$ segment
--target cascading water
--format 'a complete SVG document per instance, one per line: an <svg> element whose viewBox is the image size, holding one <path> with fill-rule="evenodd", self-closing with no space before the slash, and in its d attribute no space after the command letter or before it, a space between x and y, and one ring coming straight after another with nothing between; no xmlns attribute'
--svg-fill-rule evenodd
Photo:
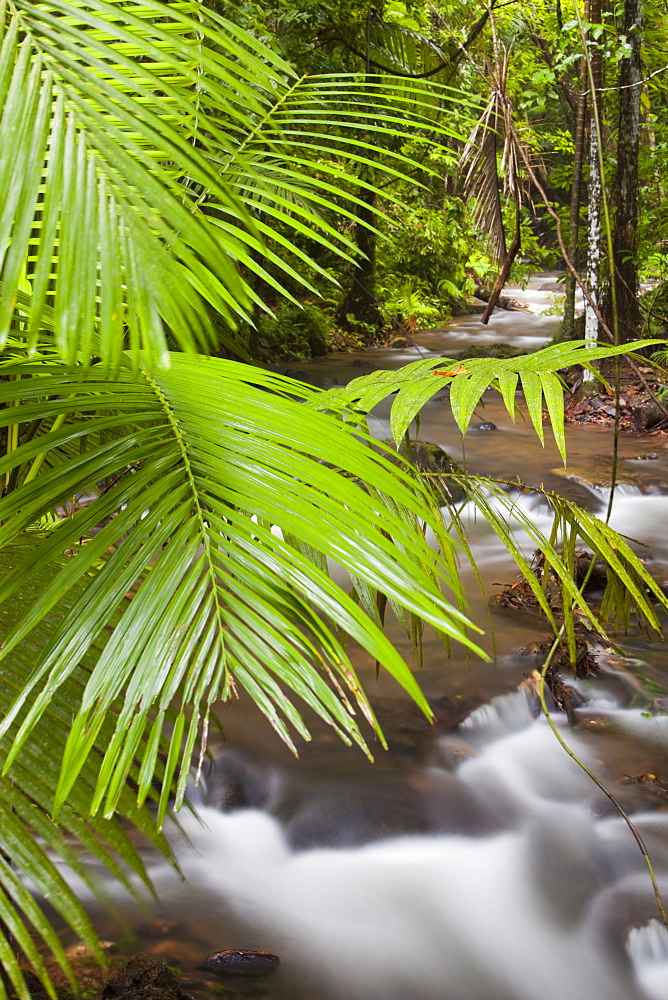
<svg viewBox="0 0 668 1000"><path fill-rule="evenodd" d="M529 679L534 662L516 650L542 633L535 622L494 614L494 663L471 662L455 650L449 660L435 639L427 637L421 684L443 724L429 729L386 679L374 680L374 664L361 654L358 667L388 732L391 750L371 765L316 726L314 742L295 764L251 708L242 702L221 711L229 743L219 751L219 766L200 792L199 817L181 817L193 848L177 848L187 882L182 884L166 865L155 863L152 873L164 916L178 924L162 951L186 969L219 948L261 948L279 953L283 965L268 987L270 996L298 1000L668 1000L668 933L659 921L647 869L630 831L608 800L558 744L537 706ZM578 683L580 725L574 730L557 720L569 745L616 792L648 846L664 893L668 898L668 796L639 777L668 774L668 718L652 700L666 686L665 643L647 647L640 636L630 637L637 660L606 653L600 681ZM470 431L463 449L447 406L437 400L424 407L420 433L482 473L571 489L593 509L603 509L604 495L560 478L556 448L541 449L529 425L511 422L495 401L485 405L484 418L498 425L494 433ZM668 575L668 495L644 495L633 488L615 498L612 525L634 539L660 579ZM470 576L473 617L485 627L488 599L515 576L505 550L481 518L469 518L470 544L486 585L482 596ZM556 317L497 312L484 338L535 346L553 333ZM481 328L473 318L418 338L423 352L452 353L481 340ZM612 436L606 430L571 428L568 459L586 466L593 448L605 454ZM359 374L362 355L304 365L301 377L345 381ZM393 367L415 359L415 353L377 351L372 365ZM548 529L551 514L529 497L517 497L536 523ZM524 296L533 309L550 304L538 281ZM622 441L621 461L633 462L643 443ZM668 453L663 450L651 473L668 481ZM140 934L141 948L162 950ZM376 416L381 437L386 410Z"/></svg>
<svg viewBox="0 0 668 1000"><path fill-rule="evenodd" d="M293 850L278 819L257 808L224 813L206 806L184 823L194 849L180 852L187 885L181 884L163 864L151 872L165 910L180 921L179 933L198 943L201 955L224 946L263 947L281 955L284 967L272 983L271 994L305 1000L320 996L337 1000L516 1000L665 999L668 995L668 932L653 918L653 898L643 861L625 825L610 811L600 818L601 794L556 742L545 720L536 714L535 697L523 687L474 711L453 733L433 741L430 761L420 772L433 799L442 796L441 807L467 799L496 818L499 829L492 833L392 837L354 847ZM668 889L668 815L640 812L633 818L652 848L654 862ZM569 743L594 767L596 750L587 739L566 733ZM452 772L450 761L454 747L463 762Z"/></svg>

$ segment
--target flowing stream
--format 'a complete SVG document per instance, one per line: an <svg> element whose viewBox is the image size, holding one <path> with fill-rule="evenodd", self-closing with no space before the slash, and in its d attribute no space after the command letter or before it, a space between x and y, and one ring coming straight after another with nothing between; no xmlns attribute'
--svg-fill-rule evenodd
<svg viewBox="0 0 668 1000"><path fill-rule="evenodd" d="M242 701L220 711L227 742L219 744L216 766L202 788L199 818L182 818L193 848L178 848L187 883L156 861L152 871L162 905L155 916L168 922L162 937L150 921L139 932L139 945L191 970L210 952L225 948L267 949L281 955L282 969L267 982L268 996L300 1000L668 1000L668 934L659 922L646 867L631 834L607 799L557 744L526 681L536 661L518 649L547 635L543 626L523 614L489 610L489 599L516 577L512 563L489 528L471 514L468 525L471 546L484 581L484 595L470 577L471 614L485 629L491 664L469 660L455 648L450 659L435 638L427 636L421 682L439 720L430 728L388 677L375 678L374 664L361 654L357 664L390 741L389 753L377 748L374 765L316 723L299 761L293 760L252 706ZM668 784L668 713L659 715L668 682L666 643L630 635L627 656L604 654L602 677L578 688L583 700L575 730L557 720L568 743L609 786L628 810L648 846L664 892L668 899L668 796L650 784L624 780L651 774ZM495 431L471 430L462 443L445 401L436 399L423 408L419 437L437 442L474 472L546 485L601 511L608 497L587 475L608 462L612 433L595 427L573 427L568 433L570 479L565 479L554 443L542 448L530 426L519 419L514 426L496 401L488 399L478 419L496 424ZM668 450L658 439L625 438L621 446L621 486L614 501L613 525L631 537L659 580L668 578ZM496 312L487 330L472 316L416 338L422 354L451 355L475 343L502 341L529 349L549 339L557 325L542 276L511 295L525 300L533 312ZM318 384L342 383L374 367L398 367L420 356L414 348L337 356L299 366L299 376ZM535 522L548 529L550 512L532 497L519 498ZM387 436L387 409L378 411L374 426L379 436ZM392 630L402 649L406 639Z"/></svg>

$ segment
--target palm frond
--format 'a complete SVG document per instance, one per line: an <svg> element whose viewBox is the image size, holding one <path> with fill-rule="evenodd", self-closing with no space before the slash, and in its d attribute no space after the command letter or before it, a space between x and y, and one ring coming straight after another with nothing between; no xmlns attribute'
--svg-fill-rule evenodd
<svg viewBox="0 0 668 1000"><path fill-rule="evenodd" d="M1 198L0 203L0 345L12 334L23 334L33 350L47 329L69 363L98 355L116 366L124 349L144 349L164 359L168 335L184 350L210 350L214 345L209 313L213 308L226 322L227 347L244 355L233 329L258 301L247 276L254 273L282 289L263 261L265 241L276 239L288 252L287 261L270 246L266 257L286 275L309 285L298 264L305 256L293 237L309 233L340 256L349 257L354 246L332 221L332 210L352 218L366 184L361 168L376 161L378 139L404 138L417 127L433 138L448 133L447 124L435 118L434 97L418 84L398 92L365 88L362 77L296 79L290 67L259 41L198 4L150 2L137 8L115 0L37 4L19 0L3 14L0 85ZM404 178L413 161L389 148L385 156L387 171Z"/></svg>
<svg viewBox="0 0 668 1000"><path fill-rule="evenodd" d="M346 387L330 389L308 401L307 405L317 409L340 411L350 423L363 422L372 408L392 393L398 393L392 404L390 422L393 438L398 444L426 401L439 390L449 386L451 408L458 427L465 434L476 407L487 390L493 388L499 392L510 416L514 421L517 410L516 392L521 390L531 421L540 439L544 443L544 406L558 447L565 463L564 388L557 371L574 364L589 368L592 361L638 350L650 342L640 341L620 346L600 346L589 348L581 340L554 345L524 356L508 359L469 359L462 363L455 359L424 359L406 366L398 371L381 370L352 380Z"/></svg>
<svg viewBox="0 0 668 1000"><path fill-rule="evenodd" d="M662 630L656 609L658 604L668 608L668 600L660 585L636 556L627 540L598 517L555 493L530 488L524 492L533 493L548 503L554 515L551 536L546 536L536 524L534 515L517 502L517 496L509 493L507 485L485 477L452 475L451 479L461 487L508 550L534 595L537 605L556 633L563 620L573 659L575 614L593 631L605 636L608 628L620 632L627 631L632 611L648 629L660 634ZM575 580L573 557L577 544L589 548L594 560L599 560L606 568L606 584L599 610L595 613ZM550 601L545 589L551 575L561 591L557 608ZM517 532L525 534L531 542L531 551L525 554L517 539ZM543 561L540 574L535 571L535 552L540 553Z"/></svg>
<svg viewBox="0 0 668 1000"><path fill-rule="evenodd" d="M438 562L420 527L429 523L445 551L453 548L427 492L344 424L303 406L301 384L236 363L174 355L168 370L143 359L139 374L127 363L110 382L104 367L74 368L52 363L6 363L3 373L23 376L0 384L0 402L19 403L0 410L0 425L69 413L67 422L20 445L0 462L0 473L28 463L45 451L65 451L62 459L0 499L0 545L7 545L49 510L105 478L113 484L97 500L62 521L0 584L0 605L65 549L76 553L6 638L0 657L6 660L64 595L86 585L52 633L33 672L4 720L2 734L21 720L8 760L13 762L55 695L95 644L103 644L77 710L65 752L55 808L65 802L111 707L121 698L117 726L100 771L93 808L112 813L125 776L150 725L160 735L174 698L182 705L173 731L164 780L167 790L176 773L182 800L194 742L213 701L232 697L237 687L246 688L284 739L292 746L291 727L307 738L307 728L284 691L301 698L344 738L366 746L352 706L374 719L349 658L334 629L369 650L429 715L428 707L411 672L375 622L324 571L329 558L387 597L411 615L472 648L460 585L449 561ZM139 802L149 793L156 763L147 749L141 769ZM71 443L94 434L108 436L94 451L70 452ZM452 590L454 604L442 597L441 584ZM167 792L159 809L164 816Z"/></svg>
<svg viewBox="0 0 668 1000"><path fill-rule="evenodd" d="M500 142L498 96L494 92L484 111L469 136L460 161L461 168L464 173L462 186L465 199L471 203L471 221L489 242L496 262L500 264L506 253L506 239L503 219L497 161L497 149Z"/></svg>
<svg viewBox="0 0 668 1000"><path fill-rule="evenodd" d="M87 944L98 961L104 961L94 928L81 902L61 871L63 863L108 904L106 896L91 871L88 859L94 859L136 898L137 894L130 876L149 884L144 864L126 828L128 821L169 858L171 853L147 807L138 808L130 786L125 788L118 800L118 818L107 820L89 815L102 752L114 730L113 712L105 722L97 745L93 747L57 823L53 821L54 793L69 731L72 703L79 700L95 657L84 658L79 671L56 693L19 757L7 771L7 752L19 721L12 726L0 747L0 759L4 772L0 780L0 960L15 989L26 1000L30 999L18 961L27 962L50 989L43 951L50 950L74 986L75 982L65 951L44 904L48 904L64 923ZM72 606L66 597L1 664L0 711L4 718L29 678L51 631L57 626L64 608ZM60 556L46 569L15 591L11 604L0 609L0 637L7 636L68 559ZM33 536L3 550L3 569L7 573L35 550L36 540ZM0 996L6 996L4 980L0 985ZM137 779L136 764L130 772Z"/></svg>
<svg viewBox="0 0 668 1000"><path fill-rule="evenodd" d="M508 66L508 54L505 50L502 57L499 53L497 65L490 72L490 95L486 106L470 134L461 156L460 165L463 172L462 192L471 205L471 221L488 243L497 264L501 265L507 253L501 194L513 195L518 212L520 178L522 158L517 132L513 125L513 109L506 92L506 82ZM500 162L496 161L501 150Z"/></svg>
<svg viewBox="0 0 668 1000"><path fill-rule="evenodd" d="M601 520L555 494L545 494L556 516L552 536L547 538L501 484L480 476L438 475L441 480L455 484L470 498L506 547L533 592L538 605L556 631L558 622L543 589L548 573L553 574L561 589L560 609L574 654L574 612L582 615L594 630L603 631L608 622L613 628L626 629L632 609L650 629L661 631L653 601L668 606L665 595L623 538ZM543 444L545 411L565 463L564 388L556 372L575 363L587 368L594 360L632 351L645 345L644 341L621 346L586 347L582 341L557 344L527 356L510 359L469 359L462 363L448 359L424 359L396 371L378 371L353 380L344 388L330 389L306 401L306 406L337 413L348 426L365 429L368 412L389 395L395 393L389 421L395 442L399 445L425 402L445 385L450 387L450 404L458 427L464 434L483 394L490 388L498 391L513 421L518 409L517 393L521 392L536 433ZM574 581L572 559L577 539L607 566L607 584L598 618L590 608ZM541 583L535 574L531 554L525 554L515 538L512 521L519 525L544 557L546 569ZM465 529L460 521L457 505L447 504L452 525L464 543L461 551L473 562L465 543Z"/></svg>

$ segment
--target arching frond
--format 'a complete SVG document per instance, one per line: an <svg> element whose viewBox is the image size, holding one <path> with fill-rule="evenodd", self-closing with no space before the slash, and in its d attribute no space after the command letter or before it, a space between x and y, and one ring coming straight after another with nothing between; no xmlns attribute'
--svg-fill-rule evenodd
<svg viewBox="0 0 668 1000"><path fill-rule="evenodd" d="M106 720L56 823L53 819L54 795L69 731L72 704L80 700L95 657L83 657L79 669L54 695L20 756L0 780L0 962L20 996L29 999L18 960L27 961L47 987L49 981L43 951L50 951L75 984L62 942L53 927L52 915L45 910L45 902L102 961L95 929L62 870L63 863L108 903L89 866L91 858L136 897L133 881L138 878L148 885L148 878L136 846L126 830L127 820L168 857L172 856L147 807L138 809L131 788L126 785L118 799L118 819L106 819L89 815L102 751L114 732L113 712ZM4 718L28 680L49 636L72 601L64 597L0 665L0 712ZM16 591L11 602L0 609L0 637L4 640L69 560L61 555ZM35 550L36 538L30 535L3 550L3 571L8 573ZM0 762L6 767L8 750L18 727L18 719L0 745ZM6 996L4 984L0 984L0 995ZM136 765L130 771L136 780Z"/></svg>
<svg viewBox="0 0 668 1000"><path fill-rule="evenodd" d="M449 387L452 412L461 431L466 432L475 409L484 393L491 387L499 392L510 416L514 421L517 409L516 393L521 390L531 421L540 439L544 441L544 407L547 411L556 442L565 463L564 404L563 385L557 373L561 369L573 365L589 366L595 360L631 352L650 343L664 343L660 340L635 342L620 346L599 346L590 348L579 340L553 345L528 355L509 359L469 359L462 363L455 359L424 359L406 366L399 371L382 370L354 379L344 388L331 389L309 401L308 405L318 409L337 409L346 413L348 420L362 419L377 404L391 394L398 393L392 405L390 424L394 440L399 443L424 404L440 389Z"/></svg>
<svg viewBox="0 0 668 1000"><path fill-rule="evenodd" d="M33 350L47 330L68 362L99 356L117 365L122 351L144 349L164 359L168 335L184 350L210 350L215 344L210 322L211 308L224 319L228 348L244 353L233 332L238 318L247 318L257 298L248 276L255 274L282 290L267 263L307 285L316 264L297 244L304 234L346 259L355 248L333 220L333 211L352 217L366 183L359 168L377 158L378 137L405 137L417 127L431 137L449 130L435 113L434 96L417 83L394 94L387 86L367 88L362 77L299 79L271 49L199 4L152 2L139 6L108 0L38 4L18 0L3 14L0 86L0 191L0 346L11 333L24 336ZM398 151L386 151L386 171L403 178L412 163Z"/></svg>
<svg viewBox="0 0 668 1000"><path fill-rule="evenodd" d="M18 693L1 732L21 721L9 759L14 760L58 691L96 644L102 648L78 704L64 758L55 807L63 806L111 707L121 700L116 728L100 773L92 809L112 813L143 736L153 727L141 769L139 801L151 788L156 758L150 756L175 698L182 706L173 729L160 809L163 816L173 775L177 774L182 799L194 744L212 703L245 687L288 744L292 727L306 739L309 732L291 699L298 696L346 739L365 745L353 708L374 720L339 634L354 639L393 675L428 715L430 711L410 671L376 623L327 574L326 559L332 559L364 585L385 593L396 606L475 650L461 606L463 597L451 560L452 544L426 491L341 422L309 410L300 399L309 387L236 363L174 355L169 370L143 360L138 373L127 363L110 382L103 366L84 370L51 363L7 363L4 374L24 376L0 384L0 415L0 425L66 414L65 422L26 441L0 462L0 475L45 452L66 451L61 462L22 482L0 501L0 544L6 545L51 508L105 480L108 485L97 500L62 521L0 584L0 605L66 548L74 554L3 643L1 664L66 593L84 588L51 636L29 680ZM429 524L448 556L440 563L423 537L423 524ZM95 450L70 451L70 443L102 435ZM441 595L441 585L451 589L454 604Z"/></svg>
<svg viewBox="0 0 668 1000"><path fill-rule="evenodd" d="M507 485L485 477L452 475L452 480L458 483L508 550L535 597L537 606L556 633L563 620L572 656L575 657L574 626L576 614L592 631L605 635L605 630L627 631L632 611L648 629L660 634L662 630L656 608L658 604L668 609L668 600L662 588L636 556L627 540L597 516L553 492L528 488L526 492L535 494L548 504L555 517L549 538L536 524L534 516L517 502L517 493L509 492ZM574 556L577 546L585 546L606 568L606 584L600 607L594 611L575 580ZM560 592L557 609L550 604L546 590L551 574ZM518 531L528 537L532 549L525 553L517 540ZM535 552L539 552L544 562L539 573L535 573Z"/></svg>

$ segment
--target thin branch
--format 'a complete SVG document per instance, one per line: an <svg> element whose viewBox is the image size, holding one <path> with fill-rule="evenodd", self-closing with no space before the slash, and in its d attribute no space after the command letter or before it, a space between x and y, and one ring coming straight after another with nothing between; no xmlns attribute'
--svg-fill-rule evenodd
<svg viewBox="0 0 668 1000"><path fill-rule="evenodd" d="M451 60L443 60L436 68L420 73L409 73L385 66L362 53L345 39L341 38L339 39L348 50L359 58L364 60L371 67L386 74L403 78L412 79L425 79L431 77L446 68L451 68Z"/></svg>
<svg viewBox="0 0 668 1000"><path fill-rule="evenodd" d="M668 64L656 70L641 80L620 86L601 88L597 88L598 93L628 89L644 85L645 84L654 77L668 70Z"/></svg>

